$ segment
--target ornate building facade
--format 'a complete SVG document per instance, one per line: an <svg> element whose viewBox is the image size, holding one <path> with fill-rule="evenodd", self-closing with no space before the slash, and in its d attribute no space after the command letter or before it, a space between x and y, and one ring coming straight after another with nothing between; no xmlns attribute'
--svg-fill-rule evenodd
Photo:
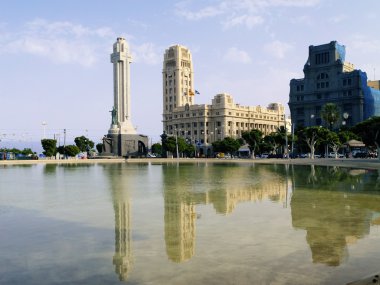
<svg viewBox="0 0 380 285"><path fill-rule="evenodd" d="M367 76L365 72L355 69L353 64L345 61L345 46L333 41L329 43L317 46L309 46L309 55L303 70L305 78L290 80L289 106L291 113L291 119L295 126L303 126L328 125L322 120L321 111L325 103L333 103L337 105L340 110L342 116L336 124L350 127L372 116L380 116L380 98L379 81L367 81Z"/></svg>
<svg viewBox="0 0 380 285"><path fill-rule="evenodd" d="M276 131L279 127L284 126L285 118L285 113L284 106L278 103L271 103L268 107L254 106L245 106L235 103L231 95L224 93L215 95L210 104L195 104L195 97L199 94L194 88L194 74L191 53L186 47L178 45L169 47L165 52L163 64L163 129L166 134L179 136L198 146L201 154L210 154L212 142L223 139L226 137L241 138L242 132L254 129L260 129L265 135Z"/></svg>

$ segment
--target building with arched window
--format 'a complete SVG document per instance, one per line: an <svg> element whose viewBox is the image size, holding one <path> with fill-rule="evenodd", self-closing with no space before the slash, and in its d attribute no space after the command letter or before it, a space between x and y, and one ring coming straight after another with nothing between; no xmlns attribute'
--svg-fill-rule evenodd
<svg viewBox="0 0 380 285"><path fill-rule="evenodd" d="M163 66L163 130L166 134L179 136L196 145L200 155L207 155L211 154L211 145L213 141L222 140L226 137L241 138L243 132L255 129L261 130L265 135L275 132L282 126L284 126L285 118L285 110L283 105L278 103L271 103L267 107L255 106L245 106L235 103L231 95L224 93L215 95L210 104L195 104L195 99L199 92L194 89L193 66L190 52L185 46L176 45L169 48L165 51Z"/></svg>
<svg viewBox="0 0 380 285"><path fill-rule="evenodd" d="M300 79L292 79L290 82L289 105L291 116L291 121L297 126L306 126L304 127L319 125L327 126L327 123L322 120L321 113L322 107L327 103L333 103L337 105L342 115L336 126L341 125L352 126L372 116L380 116L380 94L379 81L367 81L367 77L366 73L360 70L354 69L354 65L345 61L345 46L333 41L329 43L317 46L309 46L309 55L303 70L304 74L304 78Z"/></svg>

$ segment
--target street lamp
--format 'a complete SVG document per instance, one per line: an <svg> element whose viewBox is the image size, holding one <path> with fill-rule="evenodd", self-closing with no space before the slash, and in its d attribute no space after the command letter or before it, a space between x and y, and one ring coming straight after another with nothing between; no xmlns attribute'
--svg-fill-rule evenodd
<svg viewBox="0 0 380 285"><path fill-rule="evenodd" d="M284 121L285 137L285 148L284 150L285 158L288 158L288 144L287 129L286 115L284 112Z"/></svg>
<svg viewBox="0 0 380 285"><path fill-rule="evenodd" d="M347 124L347 120L349 116L350 115L346 112L344 112L343 115L344 120L342 121L342 125L345 126Z"/></svg>
<svg viewBox="0 0 380 285"><path fill-rule="evenodd" d="M176 145L176 153L177 159L179 159L179 155L178 144L178 133L177 129L175 129L175 133Z"/></svg>
<svg viewBox="0 0 380 285"><path fill-rule="evenodd" d="M47 123L44 121L42 122L43 130L43 139L46 139L46 127Z"/></svg>

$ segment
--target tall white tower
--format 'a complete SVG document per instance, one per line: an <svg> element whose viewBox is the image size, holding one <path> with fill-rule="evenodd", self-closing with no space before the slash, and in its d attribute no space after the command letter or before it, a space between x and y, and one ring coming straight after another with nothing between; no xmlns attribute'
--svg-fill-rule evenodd
<svg viewBox="0 0 380 285"><path fill-rule="evenodd" d="M185 106L186 104L193 105L195 94L193 78L193 72L192 57L188 48L180 45L175 45L170 47L165 51L163 65L163 111L164 121L166 115L170 114L178 107Z"/></svg>
<svg viewBox="0 0 380 285"><path fill-rule="evenodd" d="M111 55L111 61L113 64L113 73L114 95L114 104L112 112L112 121L111 126L108 132L110 134L136 134L136 131L131 122L130 99L130 64L132 60L130 53L128 44L124 38L119 37L113 46L113 52Z"/></svg>

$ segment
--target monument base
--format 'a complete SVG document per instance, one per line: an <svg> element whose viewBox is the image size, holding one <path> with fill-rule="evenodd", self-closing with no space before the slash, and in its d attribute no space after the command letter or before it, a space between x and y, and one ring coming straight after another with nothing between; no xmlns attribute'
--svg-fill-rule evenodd
<svg viewBox="0 0 380 285"><path fill-rule="evenodd" d="M115 156L131 158L132 157L139 157L146 156L148 149L147 150L148 144L148 137L144 135L138 134L109 134L103 138L103 150L101 154L103 156Z"/></svg>

